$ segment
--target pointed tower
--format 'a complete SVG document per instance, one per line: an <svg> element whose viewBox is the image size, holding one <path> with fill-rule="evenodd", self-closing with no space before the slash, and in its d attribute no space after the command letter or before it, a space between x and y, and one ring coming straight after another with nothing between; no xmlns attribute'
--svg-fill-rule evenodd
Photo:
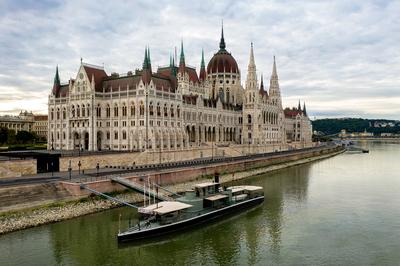
<svg viewBox="0 0 400 266"><path fill-rule="evenodd" d="M257 87L257 80L256 67L254 57L253 47L253 43L251 43L250 57L249 62L247 76L246 82L245 86L246 90L250 90L255 91Z"/></svg>
<svg viewBox="0 0 400 266"><path fill-rule="evenodd" d="M202 81L204 81L206 77L205 63L204 58L204 51L202 48L202 56L201 61L200 72L199 79Z"/></svg>
<svg viewBox="0 0 400 266"><path fill-rule="evenodd" d="M260 90L259 91L262 96L268 97L268 93L266 90L265 92L263 80L263 75L261 75L260 88Z"/></svg>
<svg viewBox="0 0 400 266"><path fill-rule="evenodd" d="M59 94L60 89L61 85L59 75L58 68L58 64L56 67L56 71L54 79L53 90L52 88L52 93L54 96L58 96Z"/></svg>
<svg viewBox="0 0 400 266"><path fill-rule="evenodd" d="M307 116L307 114L305 102L304 101L303 108L303 112L304 116Z"/></svg>
<svg viewBox="0 0 400 266"><path fill-rule="evenodd" d="M220 51L225 51L226 46L224 38L223 23L222 21L221 39L220 40L219 48L220 46Z"/></svg>
<svg viewBox="0 0 400 266"><path fill-rule="evenodd" d="M184 73L185 71L186 66L185 65L185 58L183 45L183 41L181 41L181 48L180 55L179 70L180 73Z"/></svg>
<svg viewBox="0 0 400 266"><path fill-rule="evenodd" d="M274 59L272 73L270 81L269 96L272 100L273 103L281 107L282 106L281 101L280 89L279 84L279 79L278 79L276 63L275 57L274 55Z"/></svg>
<svg viewBox="0 0 400 266"><path fill-rule="evenodd" d="M259 127L258 118L260 114L260 108L258 108L259 90L257 84L257 80L256 67L254 57L253 44L251 43L250 55L248 68L247 77L245 85L245 96L243 108L243 117L242 140L242 144L259 144Z"/></svg>
<svg viewBox="0 0 400 266"><path fill-rule="evenodd" d="M300 101L299 99L298 106L297 110L300 111L301 111L301 106Z"/></svg>
<svg viewBox="0 0 400 266"><path fill-rule="evenodd" d="M151 78L152 74L151 69L151 65L149 55L150 55L147 46L145 49L145 55L143 64L142 79L144 84L146 84L150 83Z"/></svg>

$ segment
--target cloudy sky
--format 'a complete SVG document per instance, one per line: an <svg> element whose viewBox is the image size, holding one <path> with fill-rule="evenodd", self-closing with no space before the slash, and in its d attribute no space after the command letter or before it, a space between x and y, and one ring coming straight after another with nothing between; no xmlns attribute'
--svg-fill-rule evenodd
<svg viewBox="0 0 400 266"><path fill-rule="evenodd" d="M242 72L242 84L245 80L251 40L254 46L258 74L270 78L273 56L276 55L284 106L295 106L299 100L306 101L307 108L312 117L355 117L400 119L400 1L363 0L357 1L340 0L336 1L299 0L253 1L165 1L87 1L81 0L59 1L22 0L16 1L0 0L0 114L18 113L21 108L46 113L48 96L52 86L56 65L59 65L61 79L64 83L71 77L75 78L82 57L84 62L105 66L106 71L124 73L142 65L145 44L150 46L153 66L168 64L170 54L183 39L187 64L199 67L202 47L208 61L218 49L221 24L223 18L227 49L236 59Z"/></svg>

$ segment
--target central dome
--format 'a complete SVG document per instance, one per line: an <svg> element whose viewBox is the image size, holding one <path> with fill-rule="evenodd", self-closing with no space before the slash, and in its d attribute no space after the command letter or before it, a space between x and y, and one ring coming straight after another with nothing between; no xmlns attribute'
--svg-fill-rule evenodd
<svg viewBox="0 0 400 266"><path fill-rule="evenodd" d="M231 54L226 51L224 38L223 29L222 29L220 45L220 50L215 54L214 55L209 62L207 68L207 73L239 73L239 69L236 61Z"/></svg>

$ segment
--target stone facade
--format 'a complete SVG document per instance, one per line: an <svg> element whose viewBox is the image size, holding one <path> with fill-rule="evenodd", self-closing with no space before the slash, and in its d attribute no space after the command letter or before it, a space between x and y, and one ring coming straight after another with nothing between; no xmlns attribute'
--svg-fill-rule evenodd
<svg viewBox="0 0 400 266"><path fill-rule="evenodd" d="M115 73L108 75L102 67L81 63L75 79L71 79L67 84L61 84L57 68L53 89L49 97L49 113L48 148L59 150L80 150L161 151L175 151L199 149L217 146L248 145L261 146L286 145L285 117L282 107L276 64L274 59L269 91L264 90L263 80L258 84L253 49L252 45L245 89L241 86L241 74L235 59L226 49L224 36L222 31L219 49L209 62L206 69L203 54L199 75L194 67L187 66L182 43L179 64L175 65L175 59L171 57L169 66L158 68L156 73L152 71L149 48L145 50L145 56L142 69L122 75ZM311 137L303 141L310 143Z"/></svg>

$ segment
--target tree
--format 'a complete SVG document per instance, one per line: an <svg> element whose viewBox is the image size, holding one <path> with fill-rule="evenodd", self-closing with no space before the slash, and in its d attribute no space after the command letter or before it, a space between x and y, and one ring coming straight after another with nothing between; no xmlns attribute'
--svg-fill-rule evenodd
<svg viewBox="0 0 400 266"><path fill-rule="evenodd" d="M19 144L23 144L32 143L36 140L36 136L32 133L27 131L19 131L16 136L16 140Z"/></svg>
<svg viewBox="0 0 400 266"><path fill-rule="evenodd" d="M8 129L4 127L0 128L0 144L3 144L7 143L8 137Z"/></svg>

